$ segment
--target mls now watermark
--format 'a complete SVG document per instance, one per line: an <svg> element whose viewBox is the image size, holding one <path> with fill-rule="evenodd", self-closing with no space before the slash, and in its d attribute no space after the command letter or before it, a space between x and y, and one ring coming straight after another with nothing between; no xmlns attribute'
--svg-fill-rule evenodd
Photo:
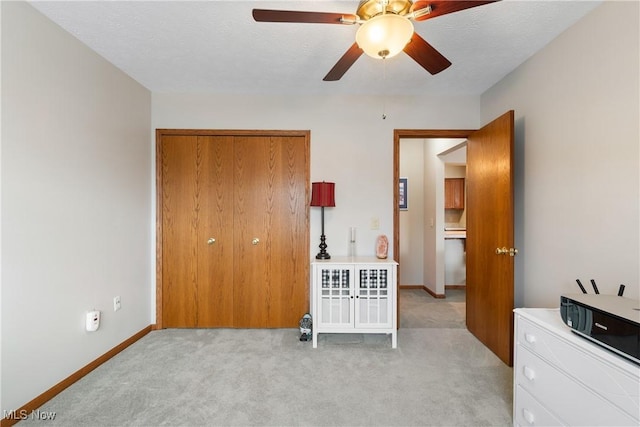
<svg viewBox="0 0 640 427"><path fill-rule="evenodd" d="M54 420L56 416L56 412L52 411L48 411L34 410L30 412L26 410L22 409L23 410L3 410L3 418L10 420L28 420L26 419L35 420Z"/></svg>

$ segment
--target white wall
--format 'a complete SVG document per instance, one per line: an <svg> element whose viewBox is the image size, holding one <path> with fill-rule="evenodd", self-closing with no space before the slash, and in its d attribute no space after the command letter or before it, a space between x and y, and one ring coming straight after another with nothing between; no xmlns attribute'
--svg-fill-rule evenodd
<svg viewBox="0 0 640 427"><path fill-rule="evenodd" d="M2 245L2 207L2 119L1 121L2 113L2 102L0 102L0 410L4 409L3 402L2 385L2 355L3 351L2 332ZM2 50L2 8L0 5L0 55ZM0 100L2 95L2 75L1 58L0 61Z"/></svg>
<svg viewBox="0 0 640 427"><path fill-rule="evenodd" d="M234 96L162 94L153 93L153 128L248 129L307 129L311 131L311 181L335 181L336 208L325 209L325 231L329 253L333 256L348 255L349 226L357 227L357 243L356 254L366 256L375 256L375 238L381 233L393 238L393 157L393 129L421 128L426 129L463 129L479 127L479 96L442 99L430 96L406 97L386 97L385 102L387 119L383 120L380 113L383 99L378 97L356 96L322 97L280 96ZM310 208L310 257L318 252L320 229L320 209ZM372 217L379 219L380 229L373 231L370 227ZM394 257L391 249L388 257Z"/></svg>
<svg viewBox="0 0 640 427"><path fill-rule="evenodd" d="M425 141L421 139L400 139L400 177L408 177L408 210L400 210L399 215L399 232L400 252L399 285L415 285L424 286L424 243L423 239L425 223L424 206L424 186L429 184L424 181L424 149Z"/></svg>
<svg viewBox="0 0 640 427"><path fill-rule="evenodd" d="M151 97L148 91L23 2L1 2L2 57L1 208L2 285L1 316L1 411L15 410L150 324L149 290L152 272L150 262L152 218L151 195ZM84 330L85 312L94 308L103 311L102 323L98 332L88 333ZM122 309L114 314L112 300L117 294L122 298Z"/></svg>
<svg viewBox="0 0 640 427"><path fill-rule="evenodd" d="M424 272L425 286L436 295L445 295L444 273L445 257L444 232L445 219L444 210L444 164L439 155L452 149L463 141L459 139L431 138L425 139L424 162L425 171L424 176L426 185L424 187L424 213L427 224L424 229ZM431 227L432 219L434 225Z"/></svg>
<svg viewBox="0 0 640 427"><path fill-rule="evenodd" d="M516 202L519 219L516 229L516 245L520 251L515 263L519 286L516 292L516 305L521 306L558 307L560 293L579 292L575 282L576 277L587 283L591 278L595 279L602 293L615 294L620 283L627 285L625 296L639 298L639 243L640 239L639 132L639 51L639 3L606 1L483 95L481 108L483 123L509 109L515 109L516 118L517 174Z"/></svg>

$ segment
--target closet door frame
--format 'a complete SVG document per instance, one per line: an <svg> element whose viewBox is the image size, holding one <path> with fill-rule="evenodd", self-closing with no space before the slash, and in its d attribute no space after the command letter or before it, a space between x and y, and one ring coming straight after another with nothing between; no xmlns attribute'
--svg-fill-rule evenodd
<svg viewBox="0 0 640 427"><path fill-rule="evenodd" d="M254 136L277 137L303 137L305 141L306 153L306 180L305 187L306 223L305 227L306 233L306 240L309 241L309 232L310 172L310 130L214 130L192 129L156 129L156 322L152 329L163 329L163 258L162 254L163 242L162 228L163 218L162 203L163 199L162 184L162 137L166 135L213 136ZM306 259L301 267L306 273L304 277L308 277L309 263ZM310 289L306 289L307 296Z"/></svg>

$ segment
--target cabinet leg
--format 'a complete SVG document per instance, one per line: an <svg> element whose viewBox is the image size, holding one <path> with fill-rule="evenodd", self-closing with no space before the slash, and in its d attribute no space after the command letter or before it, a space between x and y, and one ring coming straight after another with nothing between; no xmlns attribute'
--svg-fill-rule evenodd
<svg viewBox="0 0 640 427"><path fill-rule="evenodd" d="M392 348L395 349L397 348L397 332L392 332L391 334L392 344Z"/></svg>
<svg viewBox="0 0 640 427"><path fill-rule="evenodd" d="M312 346L313 348L317 348L317 335L318 335L315 331L313 332L312 333Z"/></svg>

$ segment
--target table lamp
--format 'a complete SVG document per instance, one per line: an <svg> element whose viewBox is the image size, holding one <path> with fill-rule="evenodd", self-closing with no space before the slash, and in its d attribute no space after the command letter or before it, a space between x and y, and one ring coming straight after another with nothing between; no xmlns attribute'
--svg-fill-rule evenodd
<svg viewBox="0 0 640 427"><path fill-rule="evenodd" d="M326 182L316 182L312 183L312 198L310 206L315 207L321 207L321 229L320 246L319 244L320 252L316 255L316 259L329 259L331 258L329 254L326 250L327 246L324 230L324 207L335 207L335 196L334 192L335 188L335 183L331 182Z"/></svg>

